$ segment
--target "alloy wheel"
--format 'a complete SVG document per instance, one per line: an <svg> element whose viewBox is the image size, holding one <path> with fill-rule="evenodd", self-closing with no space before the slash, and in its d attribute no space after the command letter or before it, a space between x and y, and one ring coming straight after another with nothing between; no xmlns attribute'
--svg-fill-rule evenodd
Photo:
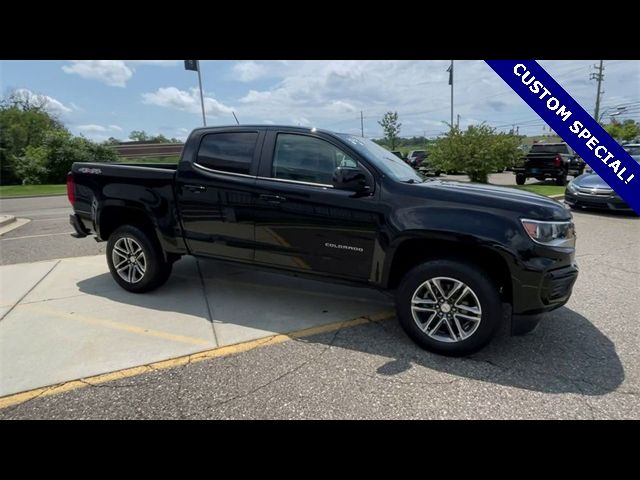
<svg viewBox="0 0 640 480"><path fill-rule="evenodd" d="M129 283L135 284L142 280L145 274L147 266L146 257L142 248L136 240L130 237L122 237L115 242L112 253L112 262L116 271L121 278Z"/></svg>
<svg viewBox="0 0 640 480"><path fill-rule="evenodd" d="M411 302L411 312L415 322L422 332L437 341L451 343L463 341L473 335L478 328L482 319L482 311L480 303L476 294L470 287L461 281L450 277L434 277L423 282L414 292Z"/></svg>

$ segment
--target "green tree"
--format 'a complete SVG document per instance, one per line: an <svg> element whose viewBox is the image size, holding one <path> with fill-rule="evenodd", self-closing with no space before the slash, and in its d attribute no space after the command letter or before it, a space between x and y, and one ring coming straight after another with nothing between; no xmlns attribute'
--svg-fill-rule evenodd
<svg viewBox="0 0 640 480"><path fill-rule="evenodd" d="M387 144L393 151L396 147L396 146L402 124L398 122L398 116L397 112L392 112L390 111L385 113L381 121L378 121L379 125L381 125L384 131Z"/></svg>
<svg viewBox="0 0 640 480"><path fill-rule="evenodd" d="M130 133L128 138L134 141L138 141L142 142L149 141L150 138L148 134L143 130L135 130Z"/></svg>
<svg viewBox="0 0 640 480"><path fill-rule="evenodd" d="M429 162L436 168L444 171L453 170L466 172L472 182L488 183L488 174L506 167L521 156L518 137L503 133L496 133L495 129L483 124L475 126L470 126L464 131L454 126L447 135L436 140L430 150Z"/></svg>
<svg viewBox="0 0 640 480"><path fill-rule="evenodd" d="M25 153L28 146L36 147L41 144L48 132L60 130L65 130L61 122L54 116L46 110L47 103L46 98L39 96L28 96L15 92L13 92L0 100L0 183L5 184L11 184L20 183L20 178L16 171L16 164Z"/></svg>
<svg viewBox="0 0 640 480"><path fill-rule="evenodd" d="M627 119L620 123L618 122L603 125L604 129L615 139L619 141L623 141L627 142L640 137L640 123L637 122L631 119Z"/></svg>

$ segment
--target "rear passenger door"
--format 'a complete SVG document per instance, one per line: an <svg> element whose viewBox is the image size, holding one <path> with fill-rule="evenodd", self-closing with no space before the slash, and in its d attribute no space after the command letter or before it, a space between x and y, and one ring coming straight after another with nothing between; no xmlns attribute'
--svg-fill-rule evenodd
<svg viewBox="0 0 640 480"><path fill-rule="evenodd" d="M185 240L191 252L197 255L219 257L250 262L254 256L254 223L252 210L258 160L265 131L254 129L213 130L194 132L197 138L190 137L176 176L176 194Z"/></svg>

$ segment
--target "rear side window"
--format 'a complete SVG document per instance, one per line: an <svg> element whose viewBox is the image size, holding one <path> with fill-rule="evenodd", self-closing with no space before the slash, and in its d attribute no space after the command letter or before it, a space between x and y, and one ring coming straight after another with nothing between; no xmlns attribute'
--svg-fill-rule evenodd
<svg viewBox="0 0 640 480"><path fill-rule="evenodd" d="M257 132L228 132L226 133L213 133L205 135L202 140L200 146L197 156L197 163L205 167L216 170L227 172L245 174L249 174L255 150L258 134Z"/></svg>

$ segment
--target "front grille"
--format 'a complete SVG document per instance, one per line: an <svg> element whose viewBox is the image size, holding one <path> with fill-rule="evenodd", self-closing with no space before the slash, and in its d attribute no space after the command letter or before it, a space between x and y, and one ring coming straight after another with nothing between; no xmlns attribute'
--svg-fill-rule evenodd
<svg viewBox="0 0 640 480"><path fill-rule="evenodd" d="M578 193L587 195L598 196L607 197L612 195L613 191L612 189L596 189L582 188L578 187Z"/></svg>

